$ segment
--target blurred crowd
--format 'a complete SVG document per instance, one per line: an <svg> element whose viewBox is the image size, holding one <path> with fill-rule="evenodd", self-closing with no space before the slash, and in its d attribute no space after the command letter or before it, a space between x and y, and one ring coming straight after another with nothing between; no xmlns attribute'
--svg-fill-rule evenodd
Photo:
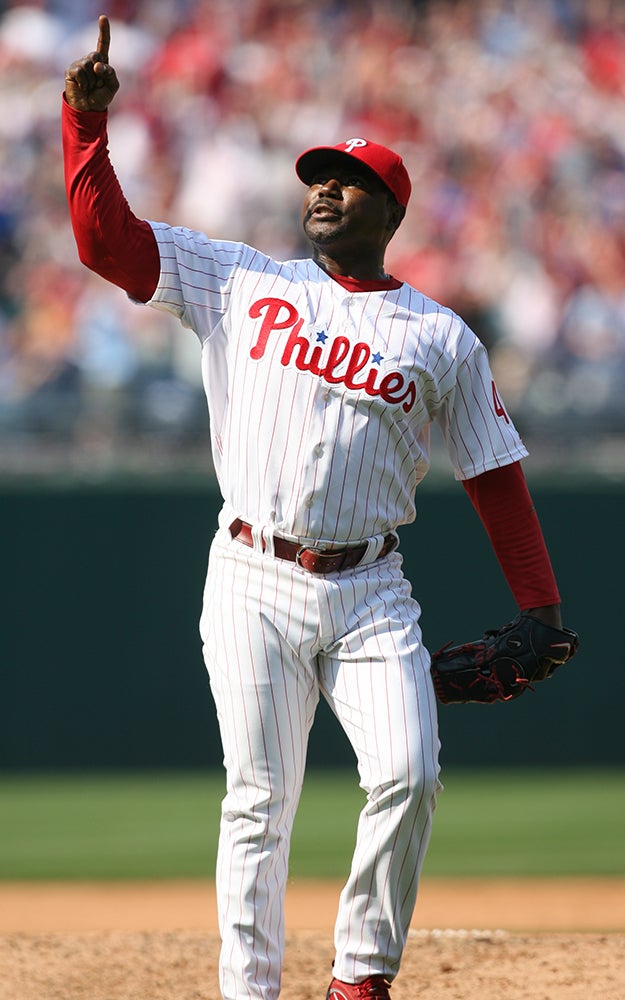
<svg viewBox="0 0 625 1000"><path fill-rule="evenodd" d="M197 454L208 464L208 420L199 375L199 349L195 336L162 314L129 303L124 293L87 272L77 259L64 194L59 118L64 68L94 48L102 5L112 21L111 60L122 83L109 122L111 156L130 205L142 217L191 226L219 238L241 239L283 259L308 254L300 224L301 186L292 161L306 147L360 134L390 145L403 154L414 184L406 220L389 246L387 269L458 311L486 344L502 394L526 440L568 447L576 440L625 439L625 5L618 0L113 0L107 7L91 0L0 4L0 465L26 468L32 455L38 462L159 463Z"/></svg>

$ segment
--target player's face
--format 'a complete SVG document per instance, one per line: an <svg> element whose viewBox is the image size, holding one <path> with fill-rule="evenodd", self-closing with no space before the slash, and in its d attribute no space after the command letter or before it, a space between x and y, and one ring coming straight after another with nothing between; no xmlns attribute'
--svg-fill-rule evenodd
<svg viewBox="0 0 625 1000"><path fill-rule="evenodd" d="M304 199L302 215L304 231L313 244L319 247L332 247L334 252L344 248L346 252L357 246L362 250L385 247L399 222L403 213L384 184L364 165L333 161L315 175Z"/></svg>

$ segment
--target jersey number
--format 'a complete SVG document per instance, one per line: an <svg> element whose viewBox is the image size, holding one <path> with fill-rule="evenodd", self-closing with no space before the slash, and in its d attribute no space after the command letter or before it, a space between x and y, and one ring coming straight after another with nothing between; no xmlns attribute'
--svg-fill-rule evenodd
<svg viewBox="0 0 625 1000"><path fill-rule="evenodd" d="M498 394L494 380L492 383L492 393L495 412L498 417L503 417L507 424L511 423Z"/></svg>

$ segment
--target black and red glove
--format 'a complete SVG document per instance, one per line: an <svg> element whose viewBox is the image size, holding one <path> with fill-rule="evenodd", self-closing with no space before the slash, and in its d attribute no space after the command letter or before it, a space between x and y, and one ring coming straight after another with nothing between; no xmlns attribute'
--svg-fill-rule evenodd
<svg viewBox="0 0 625 1000"><path fill-rule="evenodd" d="M473 702L490 703L517 698L534 683L549 678L559 666L567 662L578 650L578 636L573 630L553 628L527 613L521 613L511 622L496 630L486 631L482 639L454 646L450 643L432 655L431 672L437 697L442 704Z"/></svg>

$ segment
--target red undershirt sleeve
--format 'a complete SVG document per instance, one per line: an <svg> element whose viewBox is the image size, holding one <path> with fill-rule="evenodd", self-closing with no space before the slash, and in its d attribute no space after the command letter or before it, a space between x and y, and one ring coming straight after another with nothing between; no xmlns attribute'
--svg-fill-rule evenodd
<svg viewBox="0 0 625 1000"><path fill-rule="evenodd" d="M520 462L515 462L463 481L463 485L485 528L496 556L520 610L559 604L560 596L541 528Z"/></svg>
<svg viewBox="0 0 625 1000"><path fill-rule="evenodd" d="M157 243L150 225L133 214L124 196L109 158L107 146L107 112L81 112L70 107L64 97L62 113L62 132L66 189L71 220L80 260L89 268L123 289L134 299L145 302L152 298L160 278L160 260Z"/></svg>

